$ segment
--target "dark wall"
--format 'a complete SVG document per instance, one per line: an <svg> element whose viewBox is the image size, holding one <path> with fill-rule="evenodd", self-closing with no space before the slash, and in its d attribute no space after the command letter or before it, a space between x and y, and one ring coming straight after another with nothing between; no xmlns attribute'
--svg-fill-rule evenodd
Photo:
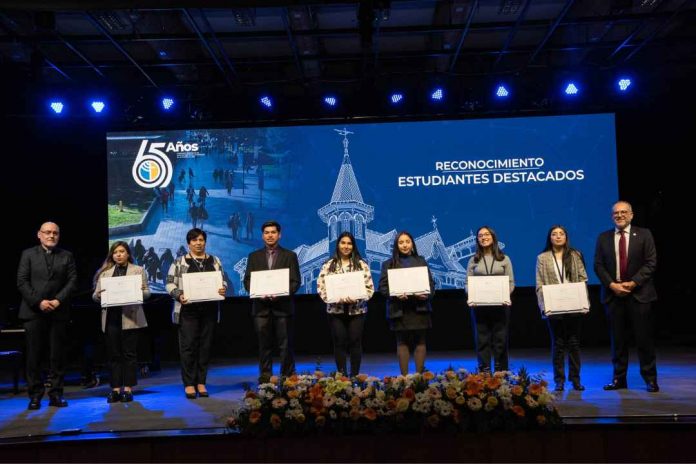
<svg viewBox="0 0 696 464"><path fill-rule="evenodd" d="M80 280L75 317L75 332L98 331L98 308L89 301L92 275L103 259L107 249L105 133L108 129L106 121L91 120L6 117L2 124L4 134L6 169L3 195L10 207L5 217L6 238L9 242L3 290L4 306L14 307L20 302L15 283L15 272L21 250L36 243L36 232L42 221L51 220L61 225L61 246L75 251ZM660 101L643 102L640 106L617 112L617 130L620 197L633 203L636 212L634 223L651 228L656 238L659 258L658 289L661 298L656 307L656 329L661 343L695 344L692 278L686 264L694 257L686 226L690 218L692 176L687 166L696 146L693 140L696 118L694 95L681 95L667 88ZM433 329L428 348L435 350L471 349L473 345L469 312L465 309L463 291L450 291L437 294L434 301ZM216 339L216 353L222 357L256 355L256 343L252 328L249 300L233 297L223 304L223 320ZM298 353L319 353L328 361L331 347L323 306L317 296L300 296L296 321L296 346ZM511 337L512 347L549 346L546 326L539 316L533 289L522 288L515 291ZM161 336L164 358L176 358L176 334L169 322L170 301L166 295L149 302L147 311L152 333ZM384 301L376 296L371 302L365 337L365 351L392 351L394 342L384 317ZM598 302L598 288L592 288L593 310L585 322L583 340L585 345L608 345L608 334L605 316ZM607 210L607 228L611 227L610 208L614 199L609 198L597 207Z"/></svg>

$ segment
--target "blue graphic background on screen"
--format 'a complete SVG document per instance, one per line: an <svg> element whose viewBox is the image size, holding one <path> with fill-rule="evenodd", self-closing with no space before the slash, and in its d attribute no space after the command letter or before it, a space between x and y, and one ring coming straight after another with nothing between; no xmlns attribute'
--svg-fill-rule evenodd
<svg viewBox="0 0 696 464"><path fill-rule="evenodd" d="M184 207L190 167L194 170L193 183L197 196L201 184L212 193L205 203L209 216L203 225L208 234L208 251L220 257L237 295L240 288L240 262L251 250L262 247L259 226L265 219L278 219L283 226L281 245L298 250L306 284L300 291L314 292L319 263L333 253L335 242L329 240L330 229L317 212L323 206L341 213L341 205L329 206L344 157L343 136L334 129L348 129L349 159L363 202L374 209L374 218L363 226L367 237L357 241L361 252L369 257L374 272L389 253L377 239L391 243L390 231L408 230L416 238L420 254L427 254L441 288L461 288L477 228L484 224L493 227L513 262L517 286L533 286L536 257L543 247L549 226L561 223L568 229L572 245L581 250L590 264L597 234L611 226L609 214L611 204L617 197L616 149L613 114L453 121L301 126L248 129L225 129L135 134L109 134L109 204L118 204L117 191L138 191L145 207L155 196L152 190L136 187L129 170L142 140L114 140L125 135L156 136L162 141L216 140L200 150L206 155L183 159L168 153L174 167L175 197L165 214L158 202L140 232L111 228L110 239L141 240L146 249L152 241L159 256L167 246L175 254L191 224ZM400 176L428 176L448 174L434 169L437 161L506 159L531 157L544 159L542 168L528 171L583 171L584 180L504 183L494 183L492 171L489 184L399 187ZM248 157L254 157L253 145L263 166L264 189L261 194L255 166L242 167L238 159L229 159L236 143L237 154L242 140ZM252 236L247 240L243 216L234 241L229 219L236 211L245 216L250 210L253 216ZM235 170L232 194L228 195L224 184L212 181L212 171L219 167ZM117 147L128 147L121 168ZM590 282L597 283L594 273L589 270ZM178 180L182 169L186 172L183 183ZM516 171L497 169L497 175Z"/></svg>

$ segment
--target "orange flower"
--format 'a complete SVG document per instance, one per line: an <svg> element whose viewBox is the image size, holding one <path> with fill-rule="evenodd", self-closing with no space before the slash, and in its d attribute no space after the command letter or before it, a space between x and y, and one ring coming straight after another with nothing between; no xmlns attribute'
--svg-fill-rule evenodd
<svg viewBox="0 0 696 464"><path fill-rule="evenodd" d="M423 378L427 381L428 381L432 380L435 376L431 371L427 371L423 373Z"/></svg>
<svg viewBox="0 0 696 464"><path fill-rule="evenodd" d="M377 414L375 410L371 408L366 408L363 414L368 420L373 421L377 418Z"/></svg>
<svg viewBox="0 0 696 464"><path fill-rule="evenodd" d="M492 377L487 379L486 383L486 387L491 390L495 390L499 388L501 384L500 378Z"/></svg>
<svg viewBox="0 0 696 464"><path fill-rule="evenodd" d="M249 416L249 422L253 424L254 424L258 423L261 418L261 413L258 411L252 411Z"/></svg>
<svg viewBox="0 0 696 464"><path fill-rule="evenodd" d="M517 385L514 385L511 390L512 394L516 396L520 396L523 392L523 388L521 386Z"/></svg>
<svg viewBox="0 0 696 464"><path fill-rule="evenodd" d="M520 417L524 417L525 416L525 412L523 408L521 406L517 405L516 405L511 408L511 409L516 415Z"/></svg>
<svg viewBox="0 0 696 464"><path fill-rule="evenodd" d="M456 390L453 388L450 387L446 389L446 394L447 398L452 399L456 398L457 394Z"/></svg>
<svg viewBox="0 0 696 464"><path fill-rule="evenodd" d="M356 396L353 396L350 401L350 406L354 408L358 407L360 404L360 398Z"/></svg>
<svg viewBox="0 0 696 464"><path fill-rule="evenodd" d="M274 375L270 377L269 382L275 385L277 385L279 381L279 377Z"/></svg>
<svg viewBox="0 0 696 464"><path fill-rule="evenodd" d="M389 410L394 410L396 407L396 401L392 399L391 399L386 402L386 405Z"/></svg>
<svg viewBox="0 0 696 464"><path fill-rule="evenodd" d="M325 375L322 371L318 370L317 369L314 373L314 376L318 378L316 379L320 379L324 377Z"/></svg>
<svg viewBox="0 0 696 464"><path fill-rule="evenodd" d="M368 375L366 374L358 374L357 376L357 380L360 382L365 382L368 377Z"/></svg>
<svg viewBox="0 0 696 464"><path fill-rule="evenodd" d="M280 428L282 422L280 417L276 414L272 414L270 418L270 423L272 427L276 430Z"/></svg>
<svg viewBox="0 0 696 464"><path fill-rule="evenodd" d="M467 382L466 385L466 391L467 395L472 396L477 396L481 391L482 387L481 383L477 382Z"/></svg>
<svg viewBox="0 0 696 464"><path fill-rule="evenodd" d="M445 374L446 377L451 380L456 378L457 376L457 374L452 370L448 370Z"/></svg>
<svg viewBox="0 0 696 464"><path fill-rule="evenodd" d="M536 418L539 425L543 426L545 425L547 421L546 417L542 415L538 415L537 418Z"/></svg>
<svg viewBox="0 0 696 464"><path fill-rule="evenodd" d="M532 383L529 387L529 393L533 395L539 395L542 391L542 387L541 385L536 383Z"/></svg>
<svg viewBox="0 0 696 464"><path fill-rule="evenodd" d="M300 394L297 390L289 390L287 393L288 398L294 399L292 398L298 398Z"/></svg>
<svg viewBox="0 0 696 464"><path fill-rule="evenodd" d="M415 398L415 394L414 390L410 388L406 388L404 391L402 396L410 401L413 401Z"/></svg>

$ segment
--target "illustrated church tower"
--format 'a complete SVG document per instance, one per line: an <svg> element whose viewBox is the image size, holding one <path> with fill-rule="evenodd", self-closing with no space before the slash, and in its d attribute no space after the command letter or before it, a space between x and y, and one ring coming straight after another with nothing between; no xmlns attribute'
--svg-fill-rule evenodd
<svg viewBox="0 0 696 464"><path fill-rule="evenodd" d="M366 234L366 225L374 219L374 207L364 203L349 156L349 141L346 135L354 133L344 129L333 129L339 134L343 136L343 142L344 152L343 159L330 202L318 210L318 214L322 221L328 225L328 238L330 243L334 242L341 233L345 231L351 232L357 241L363 241L363 251ZM333 252L333 247L328 248Z"/></svg>

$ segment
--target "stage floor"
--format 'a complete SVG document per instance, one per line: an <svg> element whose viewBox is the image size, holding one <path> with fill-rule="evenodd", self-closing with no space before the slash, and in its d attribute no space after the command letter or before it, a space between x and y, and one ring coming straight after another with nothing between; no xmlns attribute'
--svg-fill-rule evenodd
<svg viewBox="0 0 696 464"><path fill-rule="evenodd" d="M108 385L89 389L73 386L66 387L65 396L70 405L66 408L49 408L47 398L43 398L41 410L27 411L28 400L25 389L17 396L9 392L10 385L3 383L0 395L0 440L6 443L21 439L36 439L45 436L82 437L106 433L171 431L181 433L210 433L211 429L222 428L236 401L242 396L245 384L255 384L258 373L255 358L215 363L210 370L208 387L212 397L187 400L184 396L177 365L167 366L160 372L139 380L133 403L106 404ZM559 410L568 423L600 423L630 421L664 421L696 416L696 348L672 349L660 349L658 356L659 393L647 393L639 375L636 355L632 352L628 379L629 389L606 392L601 386L610 381L612 373L608 350L583 350L582 382L588 388L583 392L568 390L558 396ZM512 370L525 366L530 373L543 373L553 387L548 350L512 350L511 365ZM473 352L430 352L425 365L430 371L439 372L450 367L472 369L476 366ZM361 371L377 376L396 375L398 371L395 354L365 354ZM332 355L315 356L298 356L297 372L313 372L319 361L325 373L333 369Z"/></svg>

